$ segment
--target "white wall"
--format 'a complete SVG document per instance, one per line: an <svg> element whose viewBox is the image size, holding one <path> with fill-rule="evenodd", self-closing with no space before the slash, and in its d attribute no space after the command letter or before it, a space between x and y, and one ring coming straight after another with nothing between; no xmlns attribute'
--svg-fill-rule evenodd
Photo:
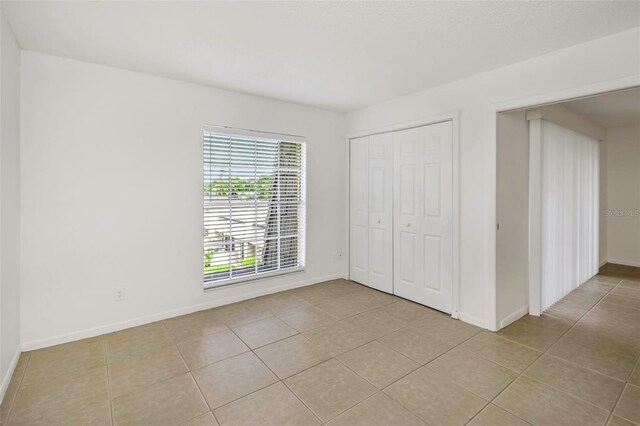
<svg viewBox="0 0 640 426"><path fill-rule="evenodd" d="M238 300L292 286L343 276L346 270L345 260L334 260L337 251L346 252L346 160L344 153L344 114L340 114L32 52L22 52L22 341L27 349L99 333L193 310ZM307 136L307 225L306 272L202 292L202 124L211 124ZM115 302L115 288L125 288L125 301Z"/></svg>
<svg viewBox="0 0 640 426"><path fill-rule="evenodd" d="M496 306L498 317L502 319L500 326L505 326L528 312L529 240L529 128L525 110L498 113L497 129L497 221L500 225L496 242L496 284L498 288Z"/></svg>
<svg viewBox="0 0 640 426"><path fill-rule="evenodd" d="M350 134L364 133L369 130L438 115L454 110L460 111L460 181L461 185L460 246L460 319L489 328L496 328L500 323L496 309L496 239L495 235L496 219L496 116L495 108L510 109L525 101L531 105L545 103L559 96L572 96L583 86L611 87L613 80L640 81L640 28L631 30L558 51L536 58L449 84L377 104L349 113L348 130Z"/></svg>
<svg viewBox="0 0 640 426"><path fill-rule="evenodd" d="M606 152L607 162L607 179L606 188L608 217L607 218L607 258L608 262L640 267L640 124L621 127L612 127L607 130Z"/></svg>
<svg viewBox="0 0 640 426"><path fill-rule="evenodd" d="M20 51L12 32L3 17L0 16L1 45L0 50L0 97L1 101L0 128L0 400L1 400L16 362L20 347L19 332L20 323L19 312L19 299L20 295L19 280L20 201L20 148L19 144L20 134L19 102L20 74Z"/></svg>

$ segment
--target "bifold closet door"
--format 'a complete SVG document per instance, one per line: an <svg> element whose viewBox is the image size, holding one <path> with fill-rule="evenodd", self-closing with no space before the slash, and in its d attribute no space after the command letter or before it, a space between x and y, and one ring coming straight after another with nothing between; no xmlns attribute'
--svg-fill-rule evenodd
<svg viewBox="0 0 640 426"><path fill-rule="evenodd" d="M369 285L369 159L369 137L354 139L350 140L350 254L350 279L365 285Z"/></svg>
<svg viewBox="0 0 640 426"><path fill-rule="evenodd" d="M453 169L452 122L444 122L432 125L394 132L394 293L400 296L434 308L451 314L452 305L453 241Z"/></svg>
<svg viewBox="0 0 640 426"><path fill-rule="evenodd" d="M369 284L372 288L389 293L393 293L393 137L392 133L373 135L369 139Z"/></svg>

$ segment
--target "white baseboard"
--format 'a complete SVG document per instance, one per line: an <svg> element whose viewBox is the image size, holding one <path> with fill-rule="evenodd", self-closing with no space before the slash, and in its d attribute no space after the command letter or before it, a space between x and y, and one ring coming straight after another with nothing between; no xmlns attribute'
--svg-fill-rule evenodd
<svg viewBox="0 0 640 426"><path fill-rule="evenodd" d="M601 267L608 263L608 260L605 260L601 262L599 266L600 267Z"/></svg>
<svg viewBox="0 0 640 426"><path fill-rule="evenodd" d="M21 353L20 347L19 349L18 347L6 373L2 379L0 386L0 403L2 402L10 382L19 360Z"/></svg>
<svg viewBox="0 0 640 426"><path fill-rule="evenodd" d="M638 261L631 261L627 260L615 259L608 258L606 263L610 263L628 266L636 267L640 267L640 262Z"/></svg>
<svg viewBox="0 0 640 426"><path fill-rule="evenodd" d="M501 329L505 327L519 319L525 315L529 312L529 305L525 305L523 306L512 313L506 316L499 322L500 328Z"/></svg>
<svg viewBox="0 0 640 426"><path fill-rule="evenodd" d="M154 322L199 311L233 303L282 291L314 284L335 279L345 278L344 274L339 273L309 280L302 281L256 290L239 295L214 300L204 303L171 310L110 324L51 337L22 343L22 351L28 351L38 349L88 338Z"/></svg>
<svg viewBox="0 0 640 426"><path fill-rule="evenodd" d="M458 313L459 320L482 328L490 330L493 328L489 327L488 326L487 322L485 319L472 315L461 312Z"/></svg>

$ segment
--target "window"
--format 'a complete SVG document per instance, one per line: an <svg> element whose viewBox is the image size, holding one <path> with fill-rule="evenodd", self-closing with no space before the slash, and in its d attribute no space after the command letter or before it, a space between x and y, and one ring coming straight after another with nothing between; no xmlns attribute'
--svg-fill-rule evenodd
<svg viewBox="0 0 640 426"><path fill-rule="evenodd" d="M203 274L205 287L214 287L248 279L300 270L304 267L305 175L305 143L298 138L245 131L230 131L204 130L204 205Z"/></svg>

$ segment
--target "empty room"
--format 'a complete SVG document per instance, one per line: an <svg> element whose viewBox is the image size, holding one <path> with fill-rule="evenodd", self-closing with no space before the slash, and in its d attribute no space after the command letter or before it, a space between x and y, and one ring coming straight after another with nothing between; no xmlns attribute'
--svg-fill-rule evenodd
<svg viewBox="0 0 640 426"><path fill-rule="evenodd" d="M174 425L210 426L353 425L640 425L640 1L4 1L0 5L0 424L13 426Z"/></svg>

